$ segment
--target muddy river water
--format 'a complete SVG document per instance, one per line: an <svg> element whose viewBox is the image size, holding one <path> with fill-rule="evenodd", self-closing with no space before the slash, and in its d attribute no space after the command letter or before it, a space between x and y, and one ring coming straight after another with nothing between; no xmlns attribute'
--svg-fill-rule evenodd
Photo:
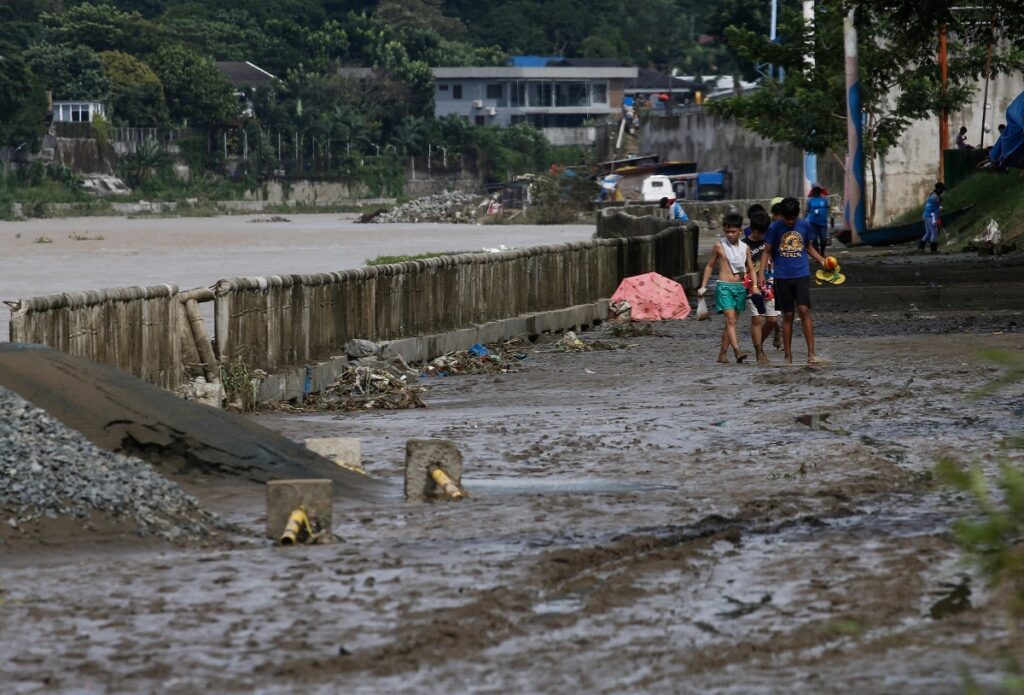
<svg viewBox="0 0 1024 695"><path fill-rule="evenodd" d="M359 436L368 473L393 482L392 500L336 502L334 545L281 549L262 544L263 490L257 486L192 479L184 484L210 507L252 532L229 548L193 549L106 543L77 547L34 547L11 553L0 564L0 682L5 692L568 692L831 692L954 693L972 681L989 690L1001 684L1011 644L1004 597L975 574L952 539L951 523L973 511L965 497L936 482L933 470L941 457L993 469L1001 459L1023 464L1021 452L999 446L1024 428L1024 391L1020 384L973 400L967 396L1006 371L978 354L982 348L1024 351L1022 269L965 257L920 258L898 255L844 258L849 284L814 294L820 368L798 366L805 352L798 342L795 367L782 367L781 353L769 349L772 366L716 364L721 320L665 323L651 336L614 338L605 324L581 336L623 346L619 349L565 354L544 338L530 348L516 373L426 379L425 409L337 414L258 414L255 420L290 437ZM405 440L415 437L451 438L463 451L469 500L450 504L408 505L400 497Z"/></svg>

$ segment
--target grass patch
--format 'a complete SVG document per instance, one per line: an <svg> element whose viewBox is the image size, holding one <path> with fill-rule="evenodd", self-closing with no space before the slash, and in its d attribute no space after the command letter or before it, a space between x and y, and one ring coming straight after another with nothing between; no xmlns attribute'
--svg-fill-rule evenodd
<svg viewBox="0 0 1024 695"><path fill-rule="evenodd" d="M384 255L366 259L365 264L369 266L385 265L445 256L449 256L473 252L461 251L443 251L439 252L431 252L412 255Z"/></svg>
<svg viewBox="0 0 1024 695"><path fill-rule="evenodd" d="M1005 244L1016 240L1019 247L1024 244L1024 178L1017 169L1007 174L977 172L948 190L943 197L942 209L947 214L972 204L974 208L946 228L948 236L944 243L958 250L984 231L990 219L994 219L999 225ZM921 206L907 212L895 219L893 224L902 224L921 219Z"/></svg>

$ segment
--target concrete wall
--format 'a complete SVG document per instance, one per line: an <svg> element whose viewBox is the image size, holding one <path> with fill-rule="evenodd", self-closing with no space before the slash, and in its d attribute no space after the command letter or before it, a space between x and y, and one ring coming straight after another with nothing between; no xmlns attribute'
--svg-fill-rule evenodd
<svg viewBox="0 0 1024 695"><path fill-rule="evenodd" d="M623 277L653 271L672 277L696 271L696 229L673 227L651 236L603 239L489 254L465 254L323 274L238 278L220 281L215 288L215 330L218 355L222 361L243 357L249 367L272 372L341 355L347 341L355 338L383 341L454 330L529 314L588 304L611 295Z"/></svg>
<svg viewBox="0 0 1024 695"><path fill-rule="evenodd" d="M712 116L699 107L691 107L671 115L650 115L642 120L640 131L641 151L645 154L658 154L662 160L696 161L700 171L727 169L733 174L733 187L730 197L740 199L769 199L779 195L805 197L807 192L801 190L803 156L801 151L793 146L774 143L730 121ZM831 191L843 191L842 170L835 161L819 157L819 181Z"/></svg>
<svg viewBox="0 0 1024 695"><path fill-rule="evenodd" d="M640 134L643 153L657 153L663 159L696 160L701 171L727 168L733 173L734 198L763 198L801 193L802 155L796 147L773 143L732 122L712 117L697 106L679 115L650 116L642 121ZM914 121L904 134L901 143L875 166L878 180L875 225L880 227L906 210L920 208L939 175L939 128L937 119ZM998 76L989 85L986 121L992 131L984 135L984 146L991 146L997 134L996 125L1005 122L1005 110L1013 99L1024 90L1024 74ZM985 101L983 81L978 83L973 103L949 118L951 148L960 125L967 125L969 142L976 146L982 143L982 119ZM821 155L818 159L819 179L833 193L843 193L843 170L834 157ZM870 170L866 163L865 177L870 190Z"/></svg>
<svg viewBox="0 0 1024 695"><path fill-rule="evenodd" d="M876 170L879 180L876 225L884 225L893 217L909 209L922 207L924 201L938 179L939 147L939 125L937 119L914 121L905 133L900 146L893 148L884 160L878 163ZM997 125L1005 122L1005 109L1024 89L1024 73L997 76L989 85L987 114L985 120L992 131L984 135L984 147L991 147L997 136ZM984 108L984 81L978 83L973 102L949 118L949 144L953 148L956 134L961 126L968 127L968 142L975 146L982 144L982 119Z"/></svg>
<svg viewBox="0 0 1024 695"><path fill-rule="evenodd" d="M10 341L38 343L129 371L140 378L171 390L181 385L184 374L202 359L209 374L218 374L218 363L244 356L247 367L273 373L291 372L292 382L304 383L302 372L344 353L345 342L354 338L405 343L400 353L428 359L479 340L498 340L510 331L536 332L589 323L603 317L600 300L611 295L623 277L653 271L672 277L694 276L696 269L697 227L672 227L648 236L630 236L628 226L636 223L652 229L667 221L632 217L616 211L624 236L490 254L467 254L321 274L219 280L213 292L179 294L176 285L101 290L24 299L11 304ZM185 300L214 301L216 355L206 358L195 350L210 352L207 331L199 317L186 318ZM271 391L291 382L286 378L270 386Z"/></svg>
<svg viewBox="0 0 1024 695"><path fill-rule="evenodd" d="M160 285L151 287L134 287L59 294L20 300L11 305L10 342L43 344L67 353L120 368L148 382L170 389L177 387L181 380L182 363L179 336L181 321L178 311L178 288L173 285Z"/></svg>

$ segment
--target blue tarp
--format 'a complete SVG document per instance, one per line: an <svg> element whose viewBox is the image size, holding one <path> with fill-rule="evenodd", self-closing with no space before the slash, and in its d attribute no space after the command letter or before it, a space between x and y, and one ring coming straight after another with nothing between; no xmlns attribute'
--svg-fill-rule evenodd
<svg viewBox="0 0 1024 695"><path fill-rule="evenodd" d="M1022 167L1024 163L1024 91L1014 99L1006 111L1006 128L993 146L989 154L989 159L997 165L1003 167Z"/></svg>
<svg viewBox="0 0 1024 695"><path fill-rule="evenodd" d="M554 57L530 55L525 55L521 56L513 56L508 59L508 65L512 67L526 68L537 67L546 67L549 63L558 59Z"/></svg>

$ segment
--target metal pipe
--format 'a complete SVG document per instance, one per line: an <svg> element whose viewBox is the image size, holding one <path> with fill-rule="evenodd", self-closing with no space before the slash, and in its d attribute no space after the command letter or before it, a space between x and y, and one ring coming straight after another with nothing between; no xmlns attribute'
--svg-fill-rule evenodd
<svg viewBox="0 0 1024 695"><path fill-rule="evenodd" d="M446 495L452 499L462 499L465 495L452 480L440 467L436 466L431 469L431 476L435 483L443 490Z"/></svg>
<svg viewBox="0 0 1024 695"><path fill-rule="evenodd" d="M284 531L279 540L280 545L292 545L300 541L310 538L313 534L307 514L303 508L300 507L295 510L290 515Z"/></svg>

